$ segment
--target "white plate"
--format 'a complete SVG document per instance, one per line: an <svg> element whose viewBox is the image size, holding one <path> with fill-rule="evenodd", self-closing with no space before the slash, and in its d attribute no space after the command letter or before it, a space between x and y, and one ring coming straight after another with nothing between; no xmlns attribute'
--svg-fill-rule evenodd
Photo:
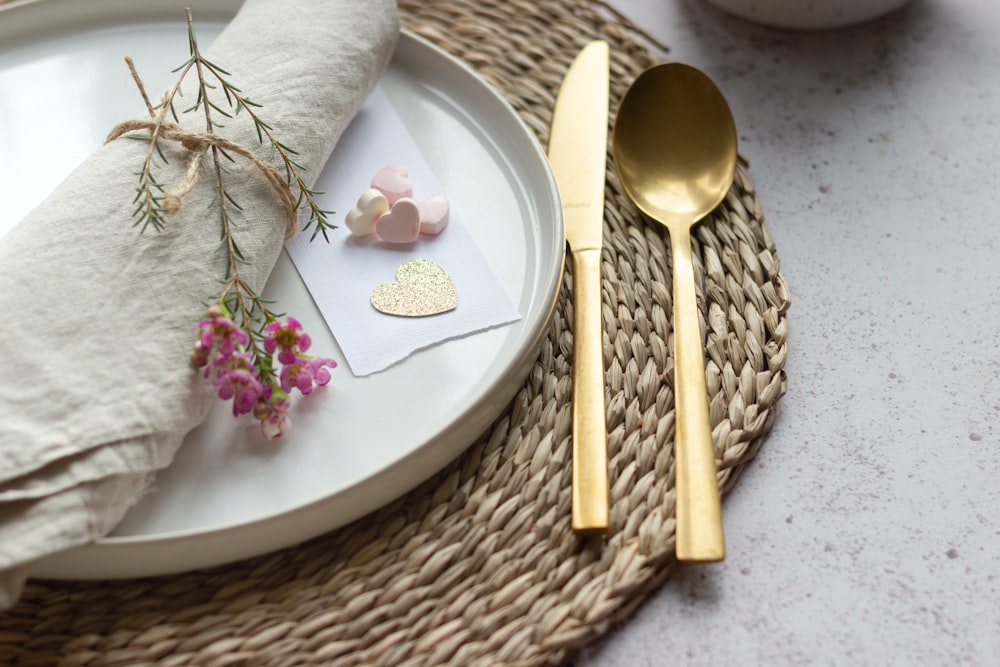
<svg viewBox="0 0 1000 667"><path fill-rule="evenodd" d="M225 563L292 545L348 523L411 489L459 455L500 414L532 365L551 316L563 267L564 240L556 187L542 149L511 107L468 67L414 35L405 34L381 83L457 210L472 212L462 218L523 315L519 323L427 349L382 373L360 379L351 377L340 353L286 255L282 257L267 290L281 309L296 314L313 333L315 350L338 359L343 370L323 394L298 403L291 435L278 446L262 443L252 423L235 421L220 401L205 424L190 435L174 463L108 539L45 559L34 576L56 578L116 578L166 574ZM203 48L239 6L237 0L91 0L38 0L0 7L0 206L0 236L13 226L101 142L108 128L142 108L121 58L131 54L152 92L171 82L170 70L187 57L183 7L191 5Z"/></svg>

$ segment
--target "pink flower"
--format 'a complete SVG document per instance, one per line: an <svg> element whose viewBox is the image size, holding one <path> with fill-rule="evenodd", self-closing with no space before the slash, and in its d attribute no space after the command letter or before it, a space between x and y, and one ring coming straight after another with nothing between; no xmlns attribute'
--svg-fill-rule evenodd
<svg viewBox="0 0 1000 667"><path fill-rule="evenodd" d="M277 320L272 322L265 327L263 344L265 351L269 354L274 354L277 349L281 350L278 356L280 362L287 365L296 363L298 355L307 351L311 344L311 339L302 329L301 325L295 318L288 316L283 321Z"/></svg>
<svg viewBox="0 0 1000 667"><path fill-rule="evenodd" d="M235 352L227 357L217 359L214 365L215 375L214 385L218 388L218 396L224 400L233 399L233 412L234 416L251 412L257 402L266 392L265 386L258 380L256 370L252 365L251 354L244 352Z"/></svg>
<svg viewBox="0 0 1000 667"><path fill-rule="evenodd" d="M218 376L215 381L215 386L219 389L218 393L219 397L225 400L232 398L233 402L233 412L234 416L251 412L263 392L263 386L249 371L230 371Z"/></svg>
<svg viewBox="0 0 1000 667"><path fill-rule="evenodd" d="M288 413L291 403L289 392L296 388L304 395L310 394L315 386L325 385L331 381L330 370L338 365L333 359L315 358L305 354L312 342L298 321L291 317L272 321L263 328L262 351L251 338L251 332L237 327L222 304L210 306L199 326L199 337L191 353L192 363L197 367L204 367L204 377L211 378L221 400L232 400L234 417L251 412L260 422L263 436L268 439L280 437L292 425ZM282 367L278 378L273 377L277 369L272 360L276 352ZM247 350L248 343L253 343L252 350Z"/></svg>
<svg viewBox="0 0 1000 667"><path fill-rule="evenodd" d="M248 341L247 336L218 305L213 305L206 313L207 317L199 322L199 326L201 331L199 341L203 350L211 350L217 347L220 356L226 357L233 353L237 346L245 345Z"/></svg>
<svg viewBox="0 0 1000 667"><path fill-rule="evenodd" d="M336 368L337 364L335 360L327 358L316 358L311 360L308 364L313 375L313 380L316 386L324 386L329 383L332 377L328 369Z"/></svg>
<svg viewBox="0 0 1000 667"><path fill-rule="evenodd" d="M197 368L205 367L208 363L210 352L210 350L203 347L200 340L197 340L194 345L190 356L192 364Z"/></svg>
<svg viewBox="0 0 1000 667"><path fill-rule="evenodd" d="M254 415L261 423L262 434L267 439L274 439L282 436L287 428L292 424L288 412L290 401L288 395L280 390L276 390L269 399L260 399L253 408Z"/></svg>
<svg viewBox="0 0 1000 667"><path fill-rule="evenodd" d="M310 394L314 386L324 386L332 379L328 368L334 368L337 364L333 359L323 358L315 358L311 359L299 357L295 359L295 363L287 364L283 367L280 376L281 389L285 392L290 392L295 387L304 395Z"/></svg>

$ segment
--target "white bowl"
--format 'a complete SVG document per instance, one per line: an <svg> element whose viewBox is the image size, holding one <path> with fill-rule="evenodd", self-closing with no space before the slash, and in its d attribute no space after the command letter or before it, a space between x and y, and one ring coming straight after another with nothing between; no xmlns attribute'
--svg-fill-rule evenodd
<svg viewBox="0 0 1000 667"><path fill-rule="evenodd" d="M774 27L811 30L839 28L871 20L890 12L904 5L909 0L706 0L723 10L746 19Z"/></svg>

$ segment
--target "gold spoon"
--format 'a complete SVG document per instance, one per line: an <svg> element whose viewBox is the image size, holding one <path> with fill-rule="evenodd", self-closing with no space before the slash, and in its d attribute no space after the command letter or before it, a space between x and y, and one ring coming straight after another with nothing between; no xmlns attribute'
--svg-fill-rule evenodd
<svg viewBox="0 0 1000 667"><path fill-rule="evenodd" d="M668 228L672 252L676 446L675 452L676 490L676 553L678 560L708 562L724 559L724 542L706 385L704 352L699 323L691 248L691 227L713 210L724 198L733 181L737 154L737 137L733 116L722 94L705 74L685 64L660 64L645 71L633 82L620 104L613 129L612 154L623 189L642 213Z"/></svg>

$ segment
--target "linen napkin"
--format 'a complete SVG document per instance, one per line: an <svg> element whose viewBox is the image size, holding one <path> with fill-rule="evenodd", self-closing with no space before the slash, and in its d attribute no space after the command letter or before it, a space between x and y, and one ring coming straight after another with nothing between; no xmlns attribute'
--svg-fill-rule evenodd
<svg viewBox="0 0 1000 667"><path fill-rule="evenodd" d="M212 386L189 361L206 302L219 291L224 270L209 159L202 165L202 177L162 232L138 233L131 216L138 168L147 144L122 138L100 148L0 242L0 550L0 610L15 603L32 562L48 554L86 543L109 532L161 469L169 464L186 434L204 420L215 397ZM283 142L296 149L305 179L313 183L342 132L387 65L400 29L394 0L248 0L207 51L206 58L230 73L231 81L262 107L259 112ZM260 292L284 244L286 215L255 165L238 161L229 165L228 189L242 207L237 236L247 263L240 272L254 290ZM253 124L241 113L218 132L270 160L271 149L259 146ZM171 161L159 178L168 183L181 176L187 163L180 149L168 148ZM204 131L196 114L181 115L181 126L193 131ZM178 44L178 63L185 59L187 43ZM196 99L190 87L184 99Z"/></svg>

